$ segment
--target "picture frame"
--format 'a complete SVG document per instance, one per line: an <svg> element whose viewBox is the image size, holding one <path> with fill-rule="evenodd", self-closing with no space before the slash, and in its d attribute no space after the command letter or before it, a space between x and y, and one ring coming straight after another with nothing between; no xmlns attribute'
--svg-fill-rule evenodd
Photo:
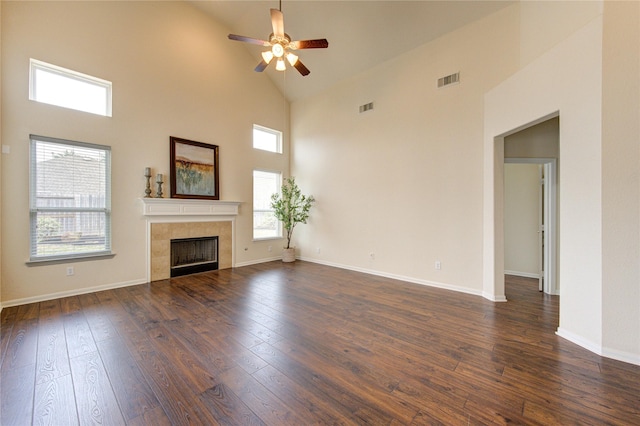
<svg viewBox="0 0 640 426"><path fill-rule="evenodd" d="M218 146L171 136L170 141L170 188L171 198L219 200L219 187Z"/></svg>

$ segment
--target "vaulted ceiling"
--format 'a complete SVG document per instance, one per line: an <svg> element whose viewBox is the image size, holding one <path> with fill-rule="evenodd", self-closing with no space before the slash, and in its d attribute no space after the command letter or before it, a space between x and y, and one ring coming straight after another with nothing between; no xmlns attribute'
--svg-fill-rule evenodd
<svg viewBox="0 0 640 426"><path fill-rule="evenodd" d="M294 101L312 95L329 87L339 81L363 71L507 6L514 1L398 1L332 1L286 0L281 3L285 30L294 40L324 38L329 40L329 49L313 49L299 51L300 60L311 70L311 74L303 77L290 67L286 73L278 72L272 64L265 72L283 92L289 100ZM187 0L227 27L231 33L265 39L272 33L269 8L279 8L279 0L261 1L217 1ZM239 49L246 49L255 59L256 64L261 60L260 53L265 48L255 45L228 40L229 43L237 43Z"/></svg>

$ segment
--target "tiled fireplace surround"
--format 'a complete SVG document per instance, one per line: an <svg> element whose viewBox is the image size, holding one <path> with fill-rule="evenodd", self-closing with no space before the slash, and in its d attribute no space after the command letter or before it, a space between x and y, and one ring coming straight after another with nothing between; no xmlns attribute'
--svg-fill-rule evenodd
<svg viewBox="0 0 640 426"><path fill-rule="evenodd" d="M238 213L239 202L181 199L170 199L142 198L143 208L143 213L147 221L147 281L154 281L170 278L170 243L171 239L219 236L218 248L219 270L235 266L235 252L234 248L235 234L235 218Z"/></svg>

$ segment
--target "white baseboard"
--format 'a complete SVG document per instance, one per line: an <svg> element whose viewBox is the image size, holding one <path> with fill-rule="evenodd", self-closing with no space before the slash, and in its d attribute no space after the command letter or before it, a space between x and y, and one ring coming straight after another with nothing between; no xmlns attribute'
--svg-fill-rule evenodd
<svg viewBox="0 0 640 426"><path fill-rule="evenodd" d="M56 299L84 294L107 290L142 284L149 282L144 278L124 282L108 284L85 288L47 294L24 298L3 301L0 306L0 310L5 307L10 307ZM274 257L247 262L237 263L234 267L248 266L254 264L264 263L281 259L281 256L274 256Z"/></svg>
<svg viewBox="0 0 640 426"><path fill-rule="evenodd" d="M640 365L640 354L636 354L604 347L571 332L559 327L556 332L557 335L601 356L636 365Z"/></svg>
<svg viewBox="0 0 640 426"><path fill-rule="evenodd" d="M5 307L10 307L56 299L90 293L107 290L148 283L146 279L140 279L131 281L108 284L97 286L79 289L70 290L25 298L9 300L10 301L3 301L2 306Z"/></svg>
<svg viewBox="0 0 640 426"><path fill-rule="evenodd" d="M522 272L518 271L506 270L504 271L505 275L510 275L522 277L529 278L539 279L539 274L537 273Z"/></svg>
<svg viewBox="0 0 640 426"><path fill-rule="evenodd" d="M482 292L482 295L484 298L494 302L507 302L507 300L505 296L495 296L495 295L484 292Z"/></svg>
<svg viewBox="0 0 640 426"><path fill-rule="evenodd" d="M363 268L350 266L331 262L327 262L311 258L305 258L301 257L300 260L306 261L347 270L350 270L397 280L417 284L463 293L480 296L483 296L482 291L438 282L425 280L416 278Z"/></svg>
<svg viewBox="0 0 640 426"><path fill-rule="evenodd" d="M266 258L255 260L237 263L236 263L234 267L240 267L253 265L263 263L265 263L282 259L282 256L273 256L275 257Z"/></svg>
<svg viewBox="0 0 640 426"><path fill-rule="evenodd" d="M603 347L602 350L602 356L624 362L640 366L640 354L635 354L621 351L609 348Z"/></svg>

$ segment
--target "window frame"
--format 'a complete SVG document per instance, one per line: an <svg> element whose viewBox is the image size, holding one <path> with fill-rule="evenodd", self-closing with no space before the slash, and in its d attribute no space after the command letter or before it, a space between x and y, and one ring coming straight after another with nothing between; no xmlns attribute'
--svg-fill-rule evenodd
<svg viewBox="0 0 640 426"><path fill-rule="evenodd" d="M281 131L256 124L253 124L252 133L252 147L258 150L278 154L283 154L283 132ZM273 135L276 137L276 149L272 150L258 147L256 147L256 142L255 133L256 131L265 133Z"/></svg>
<svg viewBox="0 0 640 426"><path fill-rule="evenodd" d="M274 209L256 209L255 192L256 187L255 184L256 172L263 173L269 173L277 176L276 186L279 192L282 185L283 177L283 172L278 171L255 168L252 172L252 237L253 241L260 241L282 239L283 237L283 230L282 223L274 217L277 227L275 235L273 235L262 237L257 237L255 233L256 232L255 215L257 213L274 213Z"/></svg>
<svg viewBox="0 0 640 426"><path fill-rule="evenodd" d="M112 117L112 82L86 74L34 59L30 57L29 78L29 100L37 102L77 111L85 112L101 116ZM89 110L74 107L52 102L46 102L37 98L38 86L37 71L41 71L60 76L83 83L88 84L105 89L105 112L104 114Z"/></svg>
<svg viewBox="0 0 640 426"><path fill-rule="evenodd" d="M29 204L29 221L30 225L29 240L30 259L28 263L37 263L61 261L71 261L84 258L91 258L113 256L112 247L111 224L112 226L111 209L111 147L109 146L68 140L36 135L30 135L29 174L30 183ZM60 144L65 150L69 147L87 148L101 151L105 154L104 181L104 207L50 207L38 206L37 200L38 188L37 147L38 143ZM38 255L38 213L59 213L63 214L84 213L104 213L104 225L101 229L104 233L104 249L73 253Z"/></svg>

